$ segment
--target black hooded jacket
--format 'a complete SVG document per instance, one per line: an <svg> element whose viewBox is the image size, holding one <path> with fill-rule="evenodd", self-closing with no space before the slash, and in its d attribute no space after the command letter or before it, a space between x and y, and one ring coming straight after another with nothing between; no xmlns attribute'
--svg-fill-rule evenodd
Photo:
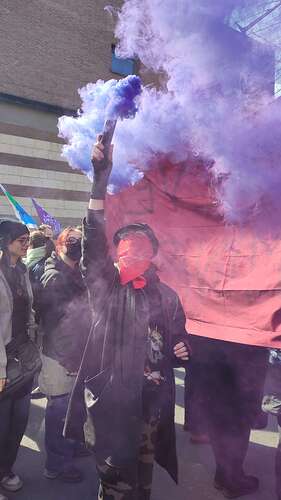
<svg viewBox="0 0 281 500"><path fill-rule="evenodd" d="M42 323L43 337L43 354L57 361L69 371L72 372L78 370L85 343L89 333L91 320L91 316L87 291L78 266L75 270L66 264L53 252L50 258L46 260L44 272L41 279L42 287L39 310Z"/></svg>
<svg viewBox="0 0 281 500"><path fill-rule="evenodd" d="M94 212L89 210L88 219L84 223L82 246L82 271L88 288L93 309L93 325L70 402L65 429L65 435L71 438L83 440L83 424L88 442L91 432L87 433L91 426L90 421L94 422L96 440L94 444L94 450L99 463L108 456L120 458L124 451L126 440L129 448L137 450L142 426L143 408L144 368L151 303L156 300L165 330L165 386L164 403L161 408L160 424L157 432L156 459L160 465L167 469L175 481L177 481L177 464L174 417L175 405L175 385L173 367L186 365L175 357L173 349L176 344L182 341L187 344L187 333L185 329L186 318L178 296L173 290L161 282L153 269L146 273L147 284L144 289L138 290L134 289L131 283L121 286L119 273L110 257L104 227L103 212ZM88 386L97 379L102 381L108 371L114 375L103 391L100 399L102 406L100 413L100 422L96 417L98 409L101 405L92 405L91 400L87 403ZM98 447L99 433L107 450Z"/></svg>

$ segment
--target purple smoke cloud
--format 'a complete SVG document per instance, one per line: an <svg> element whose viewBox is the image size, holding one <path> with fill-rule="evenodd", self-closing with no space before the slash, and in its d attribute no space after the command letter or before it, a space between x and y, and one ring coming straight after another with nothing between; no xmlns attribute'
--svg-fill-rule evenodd
<svg viewBox="0 0 281 500"><path fill-rule="evenodd" d="M111 191L115 191L129 184L134 184L158 157L167 157L170 163L184 163L188 169L192 157L204 157L206 167L213 176L213 185L225 220L232 222L242 222L250 216L259 212L264 204L281 206L279 193L281 181L280 103L273 100L274 78L274 54L271 48L230 27L233 12L257 12L261 4L260 0L173 0L125 0L119 15L115 34L119 41L117 53L120 57L136 57L150 70L161 76L158 88L147 87L140 93L140 81L133 76L118 83L114 80L88 85L79 91L82 101L82 107L78 118L62 117L59 121L60 135L69 141L62 152L72 166L81 169L91 178L90 152L97 133L102 132L105 119L120 116L134 119L118 121L114 137L113 173L111 179ZM265 9L270 2L265 1ZM129 103L129 109L123 107Z"/></svg>
<svg viewBox="0 0 281 500"><path fill-rule="evenodd" d="M148 68L165 75L165 87L160 90L148 88L144 90L137 115L131 123L122 122L115 139L117 153L124 165L133 162L137 156L142 162L143 171L148 168L151 157L166 155L173 163L186 162L187 168L190 155L206 158L214 178L221 209L226 219L232 222L245 220L250 214L258 212L262 202L280 204L278 192L281 182L281 150L279 105L272 104L274 81L274 54L269 48L230 28L228 24L234 9L254 9L260 6L260 1L254 0L175 0L125 0L119 15L116 34L119 40L118 55L122 57L138 57Z"/></svg>

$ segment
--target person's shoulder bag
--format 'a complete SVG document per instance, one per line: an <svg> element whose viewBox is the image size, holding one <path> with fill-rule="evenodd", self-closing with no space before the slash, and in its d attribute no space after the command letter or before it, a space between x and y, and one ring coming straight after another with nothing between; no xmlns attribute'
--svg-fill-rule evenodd
<svg viewBox="0 0 281 500"><path fill-rule="evenodd" d="M10 343L6 348L7 359L6 374L6 383L2 392L0 392L0 400L1 400L12 395L23 387L29 382L31 382L35 374L40 371L42 364L39 350L36 345L31 339L26 339L28 340L15 349L10 347Z"/></svg>

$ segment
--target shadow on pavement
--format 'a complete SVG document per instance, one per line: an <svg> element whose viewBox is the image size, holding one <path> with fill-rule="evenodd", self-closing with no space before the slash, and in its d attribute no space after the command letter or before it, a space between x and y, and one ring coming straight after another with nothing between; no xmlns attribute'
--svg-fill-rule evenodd
<svg viewBox="0 0 281 500"><path fill-rule="evenodd" d="M44 419L46 400L43 399L32 402L29 424L20 449L17 462L15 466L15 471L24 479L24 488L15 494L9 494L9 500L92 500L96 499L97 493L97 480L94 459L90 457L77 459L76 465L84 473L84 482L77 484L64 483L57 479L53 480L48 480L43 477L44 464L45 460L44 439Z"/></svg>
<svg viewBox="0 0 281 500"><path fill-rule="evenodd" d="M44 416L45 400L33 401L29 425L21 447L15 470L21 475L25 482L24 488L16 494L9 494L9 500L97 500L97 478L93 458L85 458L77 460L77 466L83 471L85 478L81 484L66 484L56 480L47 480L42 475L45 457L44 446ZM175 485L166 472L159 467L155 466L152 500L219 500L224 498L212 485L214 470L214 461L210 445L194 445L189 442L189 433L183 431L183 384L185 372L180 370L176 370L177 384L177 399L176 418L177 442L179 461L179 486ZM255 431L251 437L253 441L250 446L246 464L246 472L259 476L261 484L259 492L244 499L253 500L275 500L275 487L274 466L276 429L274 419L270 419L269 427L263 431Z"/></svg>

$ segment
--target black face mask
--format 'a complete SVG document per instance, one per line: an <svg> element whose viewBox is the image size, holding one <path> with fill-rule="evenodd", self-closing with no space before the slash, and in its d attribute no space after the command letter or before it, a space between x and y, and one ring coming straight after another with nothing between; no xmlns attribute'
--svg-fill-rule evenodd
<svg viewBox="0 0 281 500"><path fill-rule="evenodd" d="M67 249L66 256L70 258L72 260L78 262L80 261L82 255L81 244L81 239L79 239L72 243L67 243Z"/></svg>

